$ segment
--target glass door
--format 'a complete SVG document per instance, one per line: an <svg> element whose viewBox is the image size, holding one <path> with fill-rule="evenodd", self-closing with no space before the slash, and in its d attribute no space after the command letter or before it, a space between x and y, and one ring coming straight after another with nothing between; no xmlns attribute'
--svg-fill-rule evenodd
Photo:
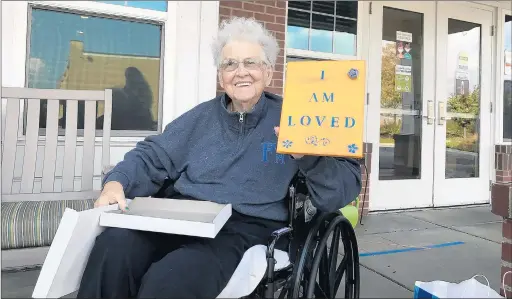
<svg viewBox="0 0 512 299"><path fill-rule="evenodd" d="M373 143L370 207L371 210L415 208L432 206L432 192L434 167L435 85L435 1L403 1L389 2L373 1L370 19L370 38L368 84L369 99L368 114L368 140Z"/></svg>
<svg viewBox="0 0 512 299"><path fill-rule="evenodd" d="M463 3L439 1L437 9L437 56L436 79L436 119L435 124L434 193L433 200L435 206L443 206L489 202L489 186L492 149L491 118L492 50L491 29L493 14L489 11L471 7Z"/></svg>

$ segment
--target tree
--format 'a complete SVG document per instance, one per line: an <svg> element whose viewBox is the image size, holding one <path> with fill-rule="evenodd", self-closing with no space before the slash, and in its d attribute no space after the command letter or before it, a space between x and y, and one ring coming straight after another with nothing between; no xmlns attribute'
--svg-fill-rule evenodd
<svg viewBox="0 0 512 299"><path fill-rule="evenodd" d="M402 102L402 98L401 93L395 90L395 66L399 64L399 60L396 56L396 50L394 42L382 47L382 59L381 82L381 108L397 108L401 106Z"/></svg>
<svg viewBox="0 0 512 299"><path fill-rule="evenodd" d="M479 108L480 90L479 86L475 86L474 90L468 94L458 95L452 95L448 100L448 107L447 111L451 112L469 114L472 116L479 116ZM464 118L458 117L451 120L464 130L464 137L466 137L466 132L468 128L474 133L471 128L475 128L475 124L476 118Z"/></svg>

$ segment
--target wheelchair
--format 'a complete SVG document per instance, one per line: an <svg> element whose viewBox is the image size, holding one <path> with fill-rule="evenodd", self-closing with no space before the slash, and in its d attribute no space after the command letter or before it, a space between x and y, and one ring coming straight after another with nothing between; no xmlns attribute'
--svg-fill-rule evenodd
<svg viewBox="0 0 512 299"><path fill-rule="evenodd" d="M217 298L236 298L253 299L274 298L277 294L279 299L312 298L335 298L343 278L345 278L344 298L359 298L360 290L360 271L358 246L354 230L351 224L340 212L328 213L316 212L309 199L309 194L304 177L299 171L292 181L287 194L289 209L289 222L288 226L273 232L269 237L268 244L254 246L247 250L227 285ZM172 189L171 182L166 182L160 191L153 197L163 197ZM285 240L287 251L276 249L276 244ZM341 239L343 252L339 253ZM342 261L337 263L340 256Z"/></svg>

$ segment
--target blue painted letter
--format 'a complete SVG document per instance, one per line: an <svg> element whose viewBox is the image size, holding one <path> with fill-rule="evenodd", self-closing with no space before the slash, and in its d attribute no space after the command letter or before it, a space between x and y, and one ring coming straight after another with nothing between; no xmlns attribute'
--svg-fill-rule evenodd
<svg viewBox="0 0 512 299"><path fill-rule="evenodd" d="M288 116L288 126L291 127L289 126L294 126L296 125L292 123L292 116Z"/></svg>
<svg viewBox="0 0 512 299"><path fill-rule="evenodd" d="M339 127L339 117L332 117L331 126L332 128L336 128Z"/></svg>
<svg viewBox="0 0 512 299"><path fill-rule="evenodd" d="M305 126L309 126L311 121L311 118L308 116L302 116L300 120L301 125ZM304 123L304 119L308 120L307 121L307 124Z"/></svg>
<svg viewBox="0 0 512 299"><path fill-rule="evenodd" d="M320 121L320 117L319 116L315 116L316 119L319 126L321 126L324 121L326 117L324 115Z"/></svg>
<svg viewBox="0 0 512 299"><path fill-rule="evenodd" d="M324 101L327 102L332 102L330 103L334 102L334 93L331 93L329 98L329 96L328 96L326 92L324 92L323 95Z"/></svg>
<svg viewBox="0 0 512 299"><path fill-rule="evenodd" d="M346 128L350 128L354 127L356 122L354 118L350 117L345 117L345 126ZM349 124L349 119L351 122L350 126Z"/></svg>

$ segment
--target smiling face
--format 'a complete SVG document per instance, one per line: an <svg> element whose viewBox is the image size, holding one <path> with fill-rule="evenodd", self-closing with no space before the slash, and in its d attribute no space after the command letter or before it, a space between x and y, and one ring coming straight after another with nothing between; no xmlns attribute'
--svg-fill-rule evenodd
<svg viewBox="0 0 512 299"><path fill-rule="evenodd" d="M225 45L222 51L221 65L219 69L219 82L221 86L232 100L235 110L242 112L247 112L256 104L264 90L264 88L270 84L272 77L272 69L265 61L265 57L263 49L259 44L245 41L233 41Z"/></svg>

